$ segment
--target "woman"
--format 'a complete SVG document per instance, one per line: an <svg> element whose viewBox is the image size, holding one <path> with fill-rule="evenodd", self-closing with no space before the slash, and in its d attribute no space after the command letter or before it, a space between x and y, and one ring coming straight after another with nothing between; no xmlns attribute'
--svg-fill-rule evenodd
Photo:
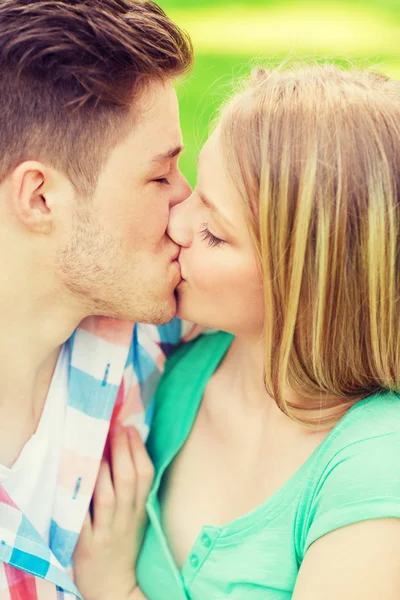
<svg viewBox="0 0 400 600"><path fill-rule="evenodd" d="M105 518L106 525L89 523L77 549L77 580L85 598L148 598L149 600L389 600L400 598L400 84L364 71L350 73L332 66L299 67L293 71L255 71L251 84L225 106L216 129L200 153L198 185L188 200L172 209L169 233L181 245L180 263L183 279L177 290L180 317L230 333L216 333L181 347L170 360L157 393L157 411L147 447L155 468L155 479L146 505L149 521L135 574L122 561L135 562L137 545L108 559L104 550L92 543L97 530L105 532L109 549L140 539L138 514L143 514L143 498L149 488L150 464L134 433L134 460L123 433L113 447L114 496L110 493L110 514L130 523L128 537L112 525L114 517ZM110 478L99 477L97 509L100 524L105 489L113 490ZM135 462L139 493L135 500L134 486L123 487L120 473L132 473ZM122 509L123 488L128 509Z"/></svg>

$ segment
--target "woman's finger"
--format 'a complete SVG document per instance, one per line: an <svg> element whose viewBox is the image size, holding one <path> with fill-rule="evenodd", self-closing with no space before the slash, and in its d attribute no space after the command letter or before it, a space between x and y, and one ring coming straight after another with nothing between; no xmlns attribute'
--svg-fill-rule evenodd
<svg viewBox="0 0 400 600"><path fill-rule="evenodd" d="M92 527L92 522L91 517L89 511L88 511L85 517L79 537L75 550L75 556L85 557L90 550L92 542L92 534L93 536Z"/></svg>
<svg viewBox="0 0 400 600"><path fill-rule="evenodd" d="M100 467L99 473L94 492L93 499L93 531L96 535L104 531L108 531L111 527L113 522L115 510L115 495L111 475L110 468L107 462L102 461Z"/></svg>
<svg viewBox="0 0 400 600"><path fill-rule="evenodd" d="M89 510L86 514L82 527L81 531L85 534L86 537L90 537L92 534L92 518Z"/></svg>
<svg viewBox="0 0 400 600"><path fill-rule="evenodd" d="M111 454L112 476L115 494L116 502L115 523L117 527L126 528L132 521L132 516L134 513L134 509L136 490L136 474L135 467L130 448L127 430L123 427L119 426L111 433Z"/></svg>
<svg viewBox="0 0 400 600"><path fill-rule="evenodd" d="M145 512L145 505L154 477L154 468L141 437L136 428L130 427L128 431L131 453L135 467L137 479L136 486L136 494L135 499L136 511L142 514Z"/></svg>

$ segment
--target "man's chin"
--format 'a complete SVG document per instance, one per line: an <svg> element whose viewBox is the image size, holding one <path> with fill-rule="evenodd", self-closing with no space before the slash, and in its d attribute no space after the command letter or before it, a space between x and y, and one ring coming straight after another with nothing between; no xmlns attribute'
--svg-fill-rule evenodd
<svg viewBox="0 0 400 600"><path fill-rule="evenodd" d="M176 316L177 302L173 292L168 299L164 298L150 301L148 303L141 306L130 307L126 306L102 307L92 313L94 314L118 320L157 325L162 325L168 323Z"/></svg>
<svg viewBox="0 0 400 600"><path fill-rule="evenodd" d="M159 301L157 304L142 311L140 319L133 319L138 322L151 324L156 325L162 325L167 323L171 321L176 315L177 308L177 304L176 299L173 293L168 301L164 300L164 302Z"/></svg>
<svg viewBox="0 0 400 600"><path fill-rule="evenodd" d="M186 313L188 312L185 309L185 304L181 299L181 295L179 291L180 290L175 290L176 306L176 317L183 320L191 320Z"/></svg>

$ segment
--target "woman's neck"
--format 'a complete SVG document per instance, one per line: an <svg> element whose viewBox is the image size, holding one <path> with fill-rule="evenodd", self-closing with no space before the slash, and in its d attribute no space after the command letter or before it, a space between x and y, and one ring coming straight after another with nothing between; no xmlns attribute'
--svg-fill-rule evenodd
<svg viewBox="0 0 400 600"><path fill-rule="evenodd" d="M219 376L224 378L224 385L230 392L230 396L237 399L247 410L254 409L266 408L273 405L277 408L273 399L266 390L264 382L264 348L261 340L253 342L239 337L235 337L226 355L219 368Z"/></svg>

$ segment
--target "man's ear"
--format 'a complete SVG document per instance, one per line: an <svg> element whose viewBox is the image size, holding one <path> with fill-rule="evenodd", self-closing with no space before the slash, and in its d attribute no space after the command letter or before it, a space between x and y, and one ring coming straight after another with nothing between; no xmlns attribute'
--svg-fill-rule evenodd
<svg viewBox="0 0 400 600"><path fill-rule="evenodd" d="M52 208L48 203L46 199L47 192L51 186L51 169L39 162L35 161L26 161L17 166L10 175L11 191L11 198L12 210L19 223L33 232L48 234L53 230L54 222L54 216Z"/></svg>

